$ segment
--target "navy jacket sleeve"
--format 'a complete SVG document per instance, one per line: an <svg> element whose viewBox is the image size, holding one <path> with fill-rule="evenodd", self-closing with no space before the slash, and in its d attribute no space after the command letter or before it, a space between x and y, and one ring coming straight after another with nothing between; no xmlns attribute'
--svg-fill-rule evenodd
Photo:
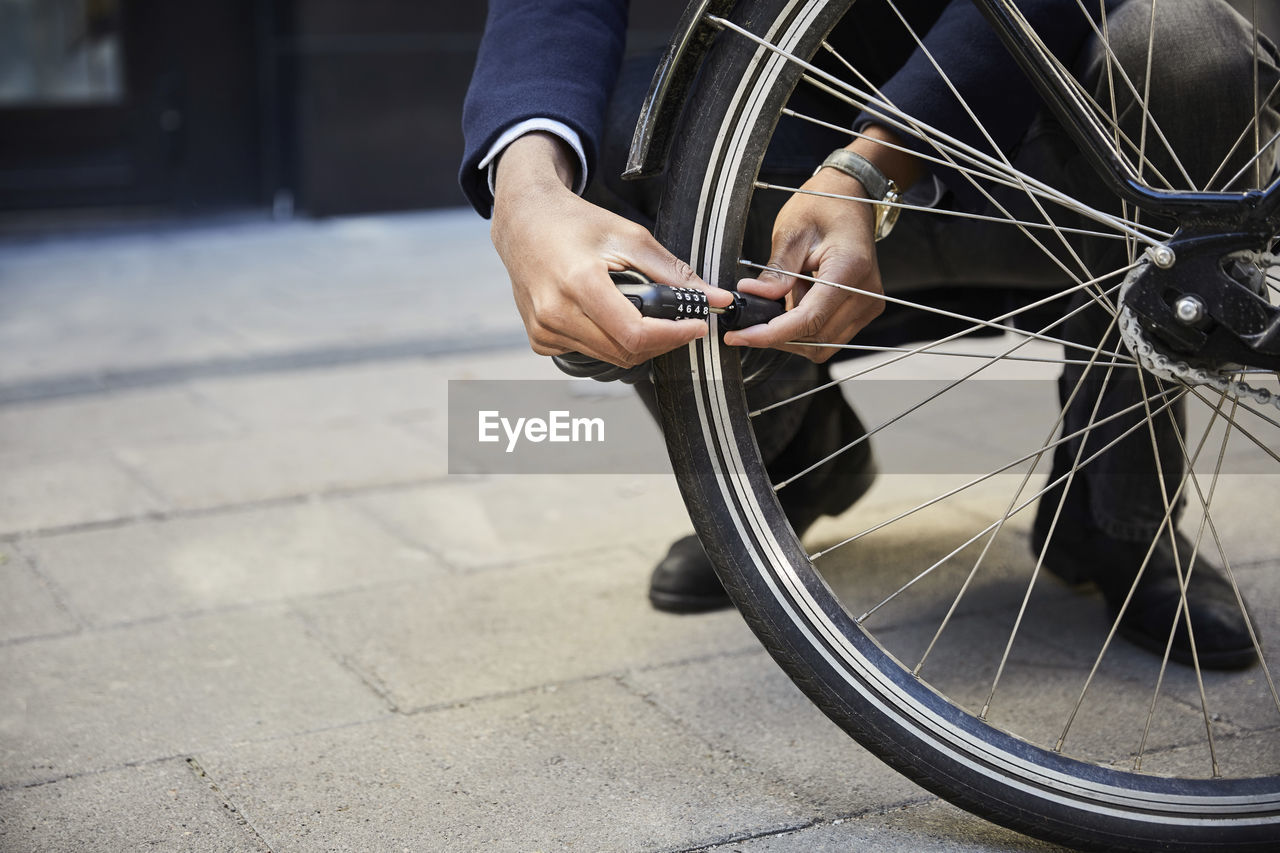
<svg viewBox="0 0 1280 853"><path fill-rule="evenodd" d="M608 100L618 74L625 43L628 0L490 0L487 22L463 110L465 151L459 177L464 193L478 211L488 218L493 204L486 177L477 166L502 131L523 119L543 117L562 121L580 135L589 171L594 168Z"/></svg>
<svg viewBox="0 0 1280 853"><path fill-rule="evenodd" d="M929 55L941 66L1003 152L1009 153L1024 135L1042 104L1040 97L971 0L952 0L923 40L924 49L917 48L905 64L881 89L887 99L901 110L989 154L991 149L978 127L940 77ZM1070 68L1094 30L1074 0L1025 0L1018 6L1052 53ZM943 174L943 179L965 205L981 204L982 198L963 177ZM922 152L934 153L928 144L911 138L907 143ZM864 113L858 124L875 120ZM1108 0L1108 8L1114 8L1120 0Z"/></svg>

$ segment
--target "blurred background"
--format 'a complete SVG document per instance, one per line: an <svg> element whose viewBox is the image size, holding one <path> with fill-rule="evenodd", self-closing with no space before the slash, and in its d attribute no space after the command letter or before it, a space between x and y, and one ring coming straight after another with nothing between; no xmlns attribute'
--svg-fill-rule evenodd
<svg viewBox="0 0 1280 853"><path fill-rule="evenodd" d="M427 0L221 0L0 0L0 208L10 219L17 212L116 208L159 216L205 211L266 210L281 218L296 213L318 216L463 205L454 174L461 151L460 110L484 22L485 4ZM631 51L663 44L684 3L680 0L650 0L632 4ZM1256 4L1275 33L1280 3L1232 0L1245 10Z"/></svg>
<svg viewBox="0 0 1280 853"><path fill-rule="evenodd" d="M459 114L485 19L485 4L422 0L193 0L0 0L0 209L7 218L30 220L34 211L103 211L153 216L264 209L281 218L296 213L319 216L465 205L455 179L462 148ZM664 44L684 4L681 0L650 0L633 4L631 50Z"/></svg>
<svg viewBox="0 0 1280 853"><path fill-rule="evenodd" d="M882 849L1046 850L939 803L855 746L789 684L731 611L688 620L651 610L644 594L652 567L689 522L672 476L450 474L447 444L451 381L563 379L528 343L485 223L457 190L461 106L484 23L484 3L416 0L0 0L0 850L251 851L324 848L480 850L549 848L702 850L725 843L755 850ZM960 509L889 539L887 566L919 566L920 552L971 526L975 515ZM665 45L684 0L634 0L629 50ZM587 382L583 392L632 409L626 417L658 434L626 388ZM953 459L976 456L992 435L972 435L973 449L935 428L923 436ZM901 508L906 491L881 485L861 508ZM1276 33L1276 0L1241 0L1259 10ZM1051 657L1042 683L1059 685L1063 666ZM1094 603L1055 609L1065 620ZM839 520L816 532L835 542Z"/></svg>

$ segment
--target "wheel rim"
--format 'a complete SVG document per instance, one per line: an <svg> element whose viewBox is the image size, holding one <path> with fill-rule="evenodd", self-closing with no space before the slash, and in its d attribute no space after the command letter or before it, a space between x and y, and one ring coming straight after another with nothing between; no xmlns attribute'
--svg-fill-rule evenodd
<svg viewBox="0 0 1280 853"><path fill-rule="evenodd" d="M830 551L802 549L785 524L781 511L756 480L764 468L743 445L744 402L738 397L730 354L711 337L690 346L689 365L701 391L697 393L698 426L711 455L720 499L735 509L732 539L753 542L750 558L763 584L826 659L833 673L868 702L881 705L906 728L952 752L952 759L975 768L997 768L1017 785L1033 787L1040 798L1068 805L1086 803L1091 811L1108 810L1157 825L1213 823L1227 819L1274 826L1280 805L1275 778L1277 762L1261 772L1253 769L1196 784L1190 794L1184 781L1171 782L1154 773L1153 758L1168 751L1161 747L1136 749L1146 772L1118 769L1119 758L1085 754L1080 762L1054 749L1055 744L1027 745L1015 737L1020 733L978 720L955 695L934 693L932 683L915 677L913 664L892 664L893 638L856 619L867 605L850 601L834 570L815 571L812 556L829 559ZM732 187L745 174L755 176L756 165L748 161L747 134L735 135L731 128L756 123L764 106L761 95L789 63L783 54L794 51L825 4L796 2L789 4L772 31L760 35L774 47L757 46L750 74L743 74L711 161L717 164L704 181L689 260L710 281L732 281L736 265L733 203L741 203L742 191ZM1161 666L1155 704L1168 689L1168 667ZM1261 743L1280 722L1279 718L1252 731ZM1202 710L1210 731L1219 721L1207 707ZM1266 682L1269 670L1254 668L1255 681ZM1188 778L1213 777L1211 772L1185 774ZM826 545L840 538L829 531ZM1275 704L1274 692L1262 702ZM1025 529L1004 531L1025 536Z"/></svg>

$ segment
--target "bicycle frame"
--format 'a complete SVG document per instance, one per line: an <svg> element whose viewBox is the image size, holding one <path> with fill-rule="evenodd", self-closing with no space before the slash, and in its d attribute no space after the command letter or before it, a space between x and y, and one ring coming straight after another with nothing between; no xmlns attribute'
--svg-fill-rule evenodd
<svg viewBox="0 0 1280 853"><path fill-rule="evenodd" d="M1063 126L1090 161L1098 174L1118 196L1146 212L1171 217L1184 224L1208 220L1220 226L1224 221L1252 231L1251 224L1264 228L1267 235L1273 234L1280 225L1280 180L1274 181L1266 190L1237 193L1196 192L1157 190L1144 183L1129 163L1117 155L1108 133L1082 98L1072 79L1046 51L1013 0L972 0Z"/></svg>
<svg viewBox="0 0 1280 853"><path fill-rule="evenodd" d="M1111 191L1146 212L1175 219L1185 227L1206 223L1216 232L1236 231L1268 237L1280 230L1280 179L1264 190L1232 193L1156 190L1144 182L1127 161L1115 154L1109 135L1082 98L1074 81L1046 50L1013 0L973 0L991 27ZM706 20L709 13L722 17L731 11L737 0L691 0L654 77L638 121L624 177L630 179L652 176L664 171L674 128L678 125L685 99L717 29Z"/></svg>

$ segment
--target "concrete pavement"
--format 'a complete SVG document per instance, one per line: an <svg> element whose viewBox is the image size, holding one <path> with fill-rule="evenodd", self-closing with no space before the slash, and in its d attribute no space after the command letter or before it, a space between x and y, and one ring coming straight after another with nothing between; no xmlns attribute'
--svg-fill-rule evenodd
<svg viewBox="0 0 1280 853"><path fill-rule="evenodd" d="M0 849L7 851L628 850L1050 850L953 808L899 777L835 729L776 669L734 612L680 618L651 611L644 597L649 567L688 525L670 475L449 475L445 455L445 386L453 378L555 378L549 363L528 352L484 223L465 211L317 222L236 224L10 241L0 246L0 728ZM903 496L888 486L871 497L887 509Z"/></svg>

